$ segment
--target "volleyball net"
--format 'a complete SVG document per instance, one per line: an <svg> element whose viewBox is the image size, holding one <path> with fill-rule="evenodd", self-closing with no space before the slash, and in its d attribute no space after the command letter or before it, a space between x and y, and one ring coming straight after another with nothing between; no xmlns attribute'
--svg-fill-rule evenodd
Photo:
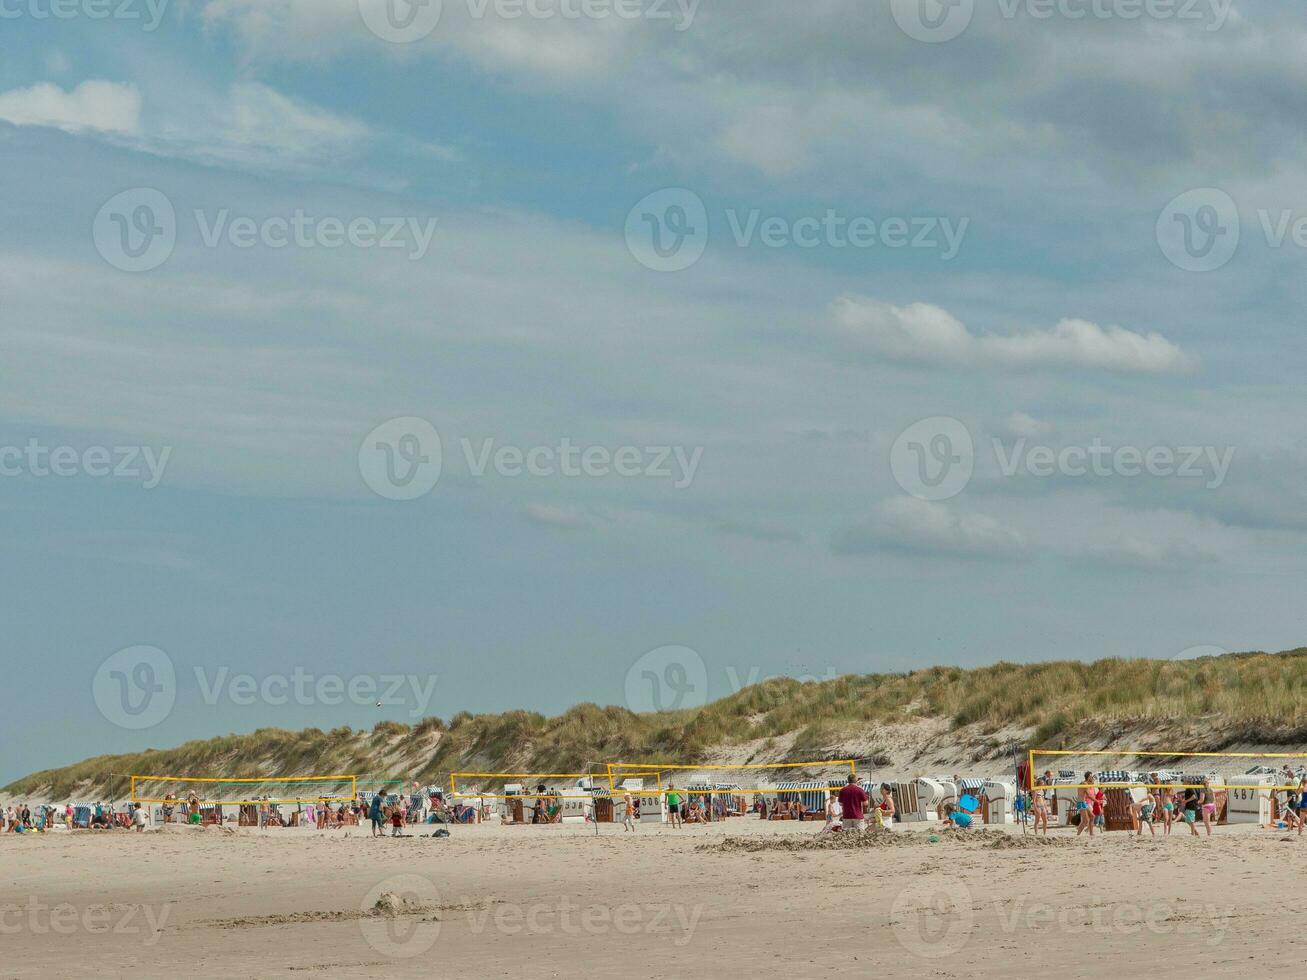
<svg viewBox="0 0 1307 980"><path fill-rule="evenodd" d="M581 781L587 781L593 786L598 786L602 773L588 772L556 773L523 772L450 772L450 796L457 799L518 799L546 794L556 799L592 799L595 794L591 789L576 784ZM483 782L492 787L498 787L498 791L481 791L480 786ZM559 790L557 784L561 781L568 781L572 784ZM509 793L509 787L516 785L518 789Z"/></svg>
<svg viewBox="0 0 1307 980"><path fill-rule="evenodd" d="M675 792L687 796L715 796L727 787L734 793L772 793L789 788L794 783L810 782L814 785L831 784L833 771L842 780L848 776L857 774L857 760L822 760L807 762L751 764L659 764L617 762L604 764L610 793L622 788L619 781L655 778L660 791L665 793L679 779L683 785L675 786ZM772 777L783 778L782 782L772 782Z"/></svg>
<svg viewBox="0 0 1307 980"><path fill-rule="evenodd" d="M353 801L358 795L358 777L347 775L288 777L218 778L214 777L139 775L131 775L130 800L134 803L163 805L186 802L193 794L205 805L303 804L324 802L333 803Z"/></svg>
<svg viewBox="0 0 1307 980"><path fill-rule="evenodd" d="M1046 782L1045 773L1053 773L1052 784L1061 789L1081 789L1091 787L1110 789L1166 788L1176 790L1209 788L1218 791L1278 791L1297 790L1302 779L1307 776L1307 753L1255 752L1173 752L1152 750L1029 749L1024 789L1029 790L1036 779ZM1083 781L1087 773L1093 778L1092 784Z"/></svg>

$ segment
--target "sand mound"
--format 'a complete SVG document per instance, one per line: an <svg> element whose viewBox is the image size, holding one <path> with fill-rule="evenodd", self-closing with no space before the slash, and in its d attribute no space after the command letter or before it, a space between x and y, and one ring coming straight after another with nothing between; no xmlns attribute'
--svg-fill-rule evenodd
<svg viewBox="0 0 1307 980"><path fill-rule="evenodd" d="M863 832L845 832L814 835L810 837L782 836L756 837L732 837L718 843L701 845L698 850L722 853L775 851L856 850L867 848L887 848L961 846L970 848L1013 849L1066 846L1073 843L1070 839L1012 835L999 831L981 830L961 832L947 831L929 835L918 832L892 832L881 830L870 830Z"/></svg>

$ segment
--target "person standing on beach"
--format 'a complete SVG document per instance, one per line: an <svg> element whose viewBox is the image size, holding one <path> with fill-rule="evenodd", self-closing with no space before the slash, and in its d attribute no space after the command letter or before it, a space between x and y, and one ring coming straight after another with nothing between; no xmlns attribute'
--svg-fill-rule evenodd
<svg viewBox="0 0 1307 980"><path fill-rule="evenodd" d="M877 808L877 822L880 829L890 829L896 813L896 808L893 798L890 784L882 783L880 788L881 798Z"/></svg>
<svg viewBox="0 0 1307 980"><path fill-rule="evenodd" d="M1092 772L1085 772L1084 777L1084 784L1078 789L1076 806L1077 814L1077 837L1087 830L1090 838L1094 835L1094 822L1093 803L1096 797L1094 791L1094 778Z"/></svg>
<svg viewBox="0 0 1307 980"><path fill-rule="evenodd" d="M680 795L676 790L674 783L669 783L669 789L666 795L666 801L670 820L670 824L673 829L683 827L681 812L681 799Z"/></svg>
<svg viewBox="0 0 1307 980"><path fill-rule="evenodd" d="M373 796L368 812L371 825L371 836L375 838L379 836L384 836L384 832L382 822L382 804L381 795L378 793Z"/></svg>
<svg viewBox="0 0 1307 980"><path fill-rule="evenodd" d="M634 813L634 804L631 792L628 788L623 794L623 804L624 808L623 823L624 832L635 832Z"/></svg>
<svg viewBox="0 0 1307 980"><path fill-rule="evenodd" d="M839 797L842 819L842 826L844 831L866 831L866 825L865 813L869 800L868 795L857 782L856 775L850 774L847 778L845 786L840 790Z"/></svg>
<svg viewBox="0 0 1307 980"><path fill-rule="evenodd" d="M1213 824L1217 815L1217 808L1214 790L1212 786L1210 777L1204 776L1202 784L1202 818L1207 836L1211 837Z"/></svg>
<svg viewBox="0 0 1307 980"><path fill-rule="evenodd" d="M1196 823L1201 805L1201 799L1198 789L1191 785L1184 789L1182 804L1183 808L1183 818L1190 830L1192 835L1196 837L1200 836L1196 828Z"/></svg>
<svg viewBox="0 0 1307 980"><path fill-rule="evenodd" d="M1032 790L1033 833L1038 834L1041 827L1047 837L1049 826L1049 812L1046 792L1048 788L1053 786L1053 775L1051 770L1046 770L1042 777L1036 778Z"/></svg>

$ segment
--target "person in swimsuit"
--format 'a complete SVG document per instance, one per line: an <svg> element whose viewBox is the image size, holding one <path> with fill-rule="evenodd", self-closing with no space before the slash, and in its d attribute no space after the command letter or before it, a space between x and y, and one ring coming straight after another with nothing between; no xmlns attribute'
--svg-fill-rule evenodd
<svg viewBox="0 0 1307 980"><path fill-rule="evenodd" d="M1036 778L1032 790L1033 832L1037 835L1042 825L1045 836L1048 832L1049 814L1047 790L1053 786L1053 775L1051 770L1046 770L1042 777Z"/></svg>
<svg viewBox="0 0 1307 980"><path fill-rule="evenodd" d="M1137 836L1141 836L1145 824L1147 825L1151 835L1155 836L1156 832L1151 819L1156 808L1156 803L1151 787L1146 786L1139 788L1131 788L1132 801L1129 808L1132 820L1135 827Z"/></svg>
<svg viewBox="0 0 1307 980"><path fill-rule="evenodd" d="M1182 806L1183 819L1190 829L1192 836L1200 836L1196 828L1196 823L1201 807L1201 794L1197 788L1190 786L1183 791Z"/></svg>
<svg viewBox="0 0 1307 980"><path fill-rule="evenodd" d="M888 783L882 783L880 789L881 799L877 807L877 818L878 826L882 829L889 829L893 821L896 811L891 788Z"/></svg>
<svg viewBox="0 0 1307 980"><path fill-rule="evenodd" d="M1211 836L1212 826L1216 819L1217 813L1217 806L1215 798L1215 792L1212 786L1210 777L1204 777L1202 784L1202 807L1201 811L1202 819L1207 836Z"/></svg>
<svg viewBox="0 0 1307 980"><path fill-rule="evenodd" d="M1175 797L1173 788L1168 784L1159 785L1158 795L1161 803L1164 835L1170 835L1172 827L1175 807Z"/></svg>
<svg viewBox="0 0 1307 980"><path fill-rule="evenodd" d="M1298 814L1300 819L1300 823L1304 822L1303 818L1307 813L1307 777L1303 777L1299 782L1298 791L1299 800L1298 801Z"/></svg>
<svg viewBox="0 0 1307 980"><path fill-rule="evenodd" d="M1077 792L1077 801L1076 805L1077 817L1077 837L1087 830L1089 837L1093 837L1094 827L1094 820L1092 808L1095 797L1094 778L1092 772L1085 772L1084 777L1084 783Z"/></svg>

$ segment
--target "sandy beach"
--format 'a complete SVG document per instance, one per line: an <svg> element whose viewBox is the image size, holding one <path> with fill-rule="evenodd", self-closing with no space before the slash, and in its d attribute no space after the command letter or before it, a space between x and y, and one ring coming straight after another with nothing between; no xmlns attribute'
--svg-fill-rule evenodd
<svg viewBox="0 0 1307 980"><path fill-rule="evenodd" d="M1119 954L1185 964L1197 971L1229 976L1235 969L1271 970L1302 961L1303 934L1283 888L1307 866L1307 839L1252 827L1220 828L1212 839L1111 834L1086 841L1062 830L1039 842L1007 830L937 834L911 830L814 845L818 825L737 820L679 831L650 826L624 836L618 826L480 827L456 828L450 838L371 839L357 829L336 832L173 829L149 833L8 835L0 841L4 977L113 976L293 977L309 972L345 977L446 975L623 977L708 970L777 973L786 976L1103 976Z"/></svg>

